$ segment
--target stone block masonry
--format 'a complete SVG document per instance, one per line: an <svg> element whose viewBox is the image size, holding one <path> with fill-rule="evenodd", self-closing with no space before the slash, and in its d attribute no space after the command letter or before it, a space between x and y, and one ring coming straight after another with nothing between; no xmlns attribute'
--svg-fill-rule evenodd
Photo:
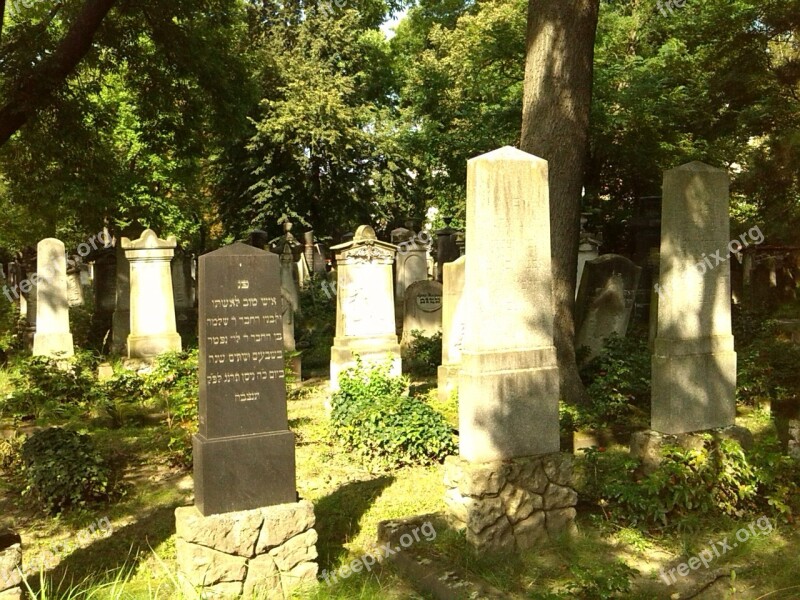
<svg viewBox="0 0 800 600"><path fill-rule="evenodd" d="M22 562L22 549L20 536L8 530L0 530L0 600L19 600L23 599L21 570Z"/></svg>
<svg viewBox="0 0 800 600"><path fill-rule="evenodd" d="M299 588L316 584L317 575L315 518L312 504L306 500L297 503L277 505L259 509L221 514L205 517L194 507L180 507L175 512L177 533L176 550L181 582L188 597L195 597L198 590L202 598L215 599L244 597L249 598L287 599Z"/></svg>
<svg viewBox="0 0 800 600"><path fill-rule="evenodd" d="M572 480L572 459L570 455L553 454L544 456L520 458L483 464L471 463L457 457L449 457L445 463L446 504L454 527L465 530L468 542L480 552L525 551L555 537L573 532L575 527L577 496Z"/></svg>

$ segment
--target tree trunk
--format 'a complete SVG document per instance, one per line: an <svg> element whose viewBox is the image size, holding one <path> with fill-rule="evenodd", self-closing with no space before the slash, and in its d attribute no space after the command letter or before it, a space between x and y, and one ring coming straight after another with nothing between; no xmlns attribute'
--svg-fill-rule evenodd
<svg viewBox="0 0 800 600"><path fill-rule="evenodd" d="M52 55L33 67L31 71L15 88L14 94L0 110L0 145L2 145L31 118L36 111L50 102L54 93L66 80L81 60L89 51L95 34L116 0L86 0L75 21Z"/></svg>
<svg viewBox="0 0 800 600"><path fill-rule="evenodd" d="M554 305L554 339L559 365L562 399L571 404L588 403L588 397L579 377L575 354L574 298L576 282L582 188L588 148L589 120L592 90L594 45L598 20L599 0L529 0L521 149L549 161L551 241Z"/></svg>

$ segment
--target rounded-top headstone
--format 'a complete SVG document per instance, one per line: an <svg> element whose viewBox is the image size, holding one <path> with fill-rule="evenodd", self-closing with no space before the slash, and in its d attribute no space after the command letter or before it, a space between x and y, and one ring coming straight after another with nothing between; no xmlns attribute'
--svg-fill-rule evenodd
<svg viewBox="0 0 800 600"><path fill-rule="evenodd" d="M357 242L369 240L376 240L377 238L376 234L374 230L371 226L367 225L363 225L358 227L354 237L354 242Z"/></svg>

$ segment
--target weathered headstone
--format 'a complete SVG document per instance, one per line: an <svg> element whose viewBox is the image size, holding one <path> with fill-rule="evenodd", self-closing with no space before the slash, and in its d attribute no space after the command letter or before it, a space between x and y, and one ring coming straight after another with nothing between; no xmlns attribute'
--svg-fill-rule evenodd
<svg viewBox="0 0 800 600"><path fill-rule="evenodd" d="M112 324L112 348L114 353L122 355L127 354L128 337L130 336L131 316L130 308L131 296L131 288L130 284L131 270L130 264L125 255L125 250L119 242L115 250L116 261L115 278L115 305Z"/></svg>
<svg viewBox="0 0 800 600"><path fill-rule="evenodd" d="M571 485L571 458L559 455L559 381L553 337L553 315L548 178L548 162L509 146L468 161L466 240L470 259L466 262L464 295L466 324L459 384L460 457L448 457L445 468L446 502L453 518L466 530L467 540L480 550L523 550L573 528L577 496ZM497 261L498 256L516 258Z"/></svg>
<svg viewBox="0 0 800 600"><path fill-rule="evenodd" d="M74 355L73 341L69 325L69 311L65 246L60 240L49 238L39 242L37 249L36 314L36 332L34 336L33 356L46 356L54 358L70 357Z"/></svg>
<svg viewBox="0 0 800 600"><path fill-rule="evenodd" d="M458 371L460 368L462 348L465 328L463 295L464 287L464 277L466 257L462 256L454 262L444 264L444 277L442 307L442 364L438 370L438 394L441 401L446 401L457 386Z"/></svg>
<svg viewBox="0 0 800 600"><path fill-rule="evenodd" d="M81 272L80 265L73 263L72 265L68 265L67 272L67 285L68 303L69 307L82 306L84 305L83 286L81 280Z"/></svg>
<svg viewBox="0 0 800 600"><path fill-rule="evenodd" d="M370 226L363 225L358 228L353 240L330 248L336 253L337 273L337 310L336 333L331 351L331 388L338 391L338 380L340 372L355 365L355 354L361 356L365 363L382 363L392 356L392 374L401 375L400 347L396 336L392 268L396 252L396 246L378 240L374 231Z"/></svg>
<svg viewBox="0 0 800 600"><path fill-rule="evenodd" d="M396 263L395 298L398 304L402 309L406 290L410 285L418 281L426 281L428 277L426 254L426 246L414 233L404 228L405 235L398 235L399 230L395 230L392 235L393 243L397 243Z"/></svg>
<svg viewBox="0 0 800 600"><path fill-rule="evenodd" d="M590 356L595 356L601 351L604 342L613 332L621 337L625 336L630 322L639 280L642 269L625 257L614 254L607 254L586 263L580 283L576 305L576 347L587 346L590 351Z"/></svg>
<svg viewBox="0 0 800 600"><path fill-rule="evenodd" d="M717 252L726 253L729 240L729 178L726 172L698 162L693 162L665 172L663 190L662 225L657 333L652 361L652 429L661 433L674 434L733 426L735 414L736 356L731 326L729 263L723 260L719 263L713 258Z"/></svg>
<svg viewBox="0 0 800 600"><path fill-rule="evenodd" d="M165 240L161 239L151 230L146 229L137 241L122 237L121 246L125 252L125 257L130 264L130 334L127 341L128 357L132 359L150 359L168 351L180 351L182 347L180 336L177 332L175 307L172 283L171 263L177 243L174 235Z"/></svg>
<svg viewBox="0 0 800 600"><path fill-rule="evenodd" d="M442 299L443 293L442 284L436 281L419 281L410 285L405 291L405 304L402 346L406 346L413 341L412 331L419 331L424 337L430 337L442 331Z"/></svg>
<svg viewBox="0 0 800 600"><path fill-rule="evenodd" d="M187 588L203 588L203 597L243 597L288 598L296 587L315 584L317 571L313 504L298 500L296 489L294 435L289 431L284 373L280 262L276 254L238 243L200 257L199 274L200 383L199 432L193 438L195 506L176 509L177 561L182 584Z"/></svg>

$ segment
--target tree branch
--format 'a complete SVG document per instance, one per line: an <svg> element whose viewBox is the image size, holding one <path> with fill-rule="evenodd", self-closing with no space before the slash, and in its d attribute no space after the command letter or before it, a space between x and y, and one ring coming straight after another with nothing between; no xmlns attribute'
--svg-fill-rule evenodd
<svg viewBox="0 0 800 600"><path fill-rule="evenodd" d="M0 147L17 131L40 109L51 101L54 93L66 80L90 49L96 32L117 0L86 0L75 21L52 55L35 66L27 77L22 80L9 100L0 110Z"/></svg>

